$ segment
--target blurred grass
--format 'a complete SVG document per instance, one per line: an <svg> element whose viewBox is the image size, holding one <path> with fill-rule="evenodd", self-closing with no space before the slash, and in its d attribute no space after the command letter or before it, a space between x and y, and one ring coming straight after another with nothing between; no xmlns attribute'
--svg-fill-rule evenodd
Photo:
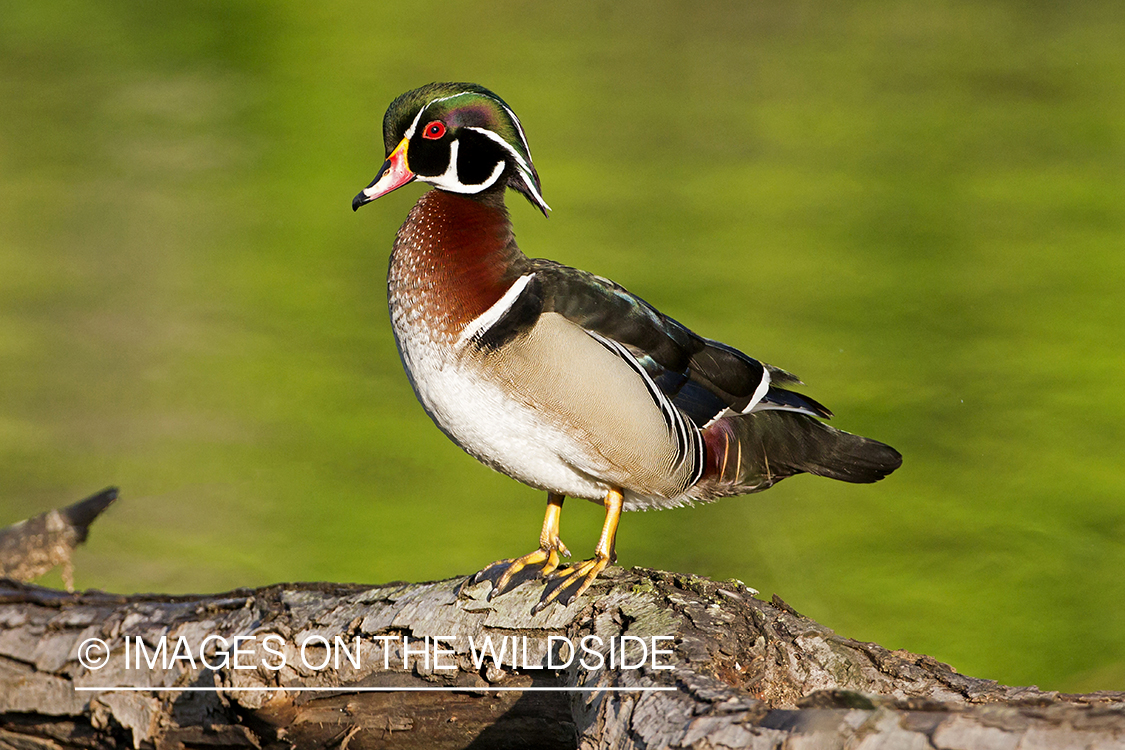
<svg viewBox="0 0 1125 750"><path fill-rule="evenodd" d="M1125 477L1121 463L1125 238L1125 23L1115 2L856 3L852 4L592 3L553 7L498 2L487 18L464 1L407 10L383 4L56 2L7 8L0 23L0 522L12 522L118 483L123 495L77 556L77 584L116 590L204 591L298 579L377 581L455 576L532 548L542 515L542 495L480 467L431 426L402 375L385 314L384 274L392 235L422 188L408 187L353 216L348 201L379 167L381 113L396 94L431 80L476 80L496 90L522 117L553 214L547 222L513 195L512 212L523 249L610 276L695 329L801 375L843 428L889 441L906 455L904 469L874 488L797 477L764 494L692 509L626 516L617 546L621 562L743 580L848 635L935 655L968 674L1065 690L1125 689ZM600 508L571 501L563 535L576 554L587 554L601 521Z"/></svg>

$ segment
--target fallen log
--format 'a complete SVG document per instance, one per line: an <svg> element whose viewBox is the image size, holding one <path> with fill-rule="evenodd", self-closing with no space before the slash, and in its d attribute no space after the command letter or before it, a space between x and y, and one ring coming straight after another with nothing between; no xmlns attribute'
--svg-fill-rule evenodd
<svg viewBox="0 0 1125 750"><path fill-rule="evenodd" d="M28 582L61 565L63 582L68 591L73 591L73 569L71 555L76 547L86 541L90 524L118 498L118 489L109 487L65 508L48 511L37 516L0 529L0 576Z"/></svg>
<svg viewBox="0 0 1125 750"><path fill-rule="evenodd" d="M543 585L532 581L489 603L486 584L465 587L467 579L379 585L291 584L205 596L117 596L95 591L73 594L8 581L0 583L0 747L104 747L499 748L774 748L789 747L1052 748L1125 746L1125 693L1066 695L968 677L931 658L851 640L799 614L778 598L764 602L743 584L650 570L610 568L578 602L530 614Z"/></svg>

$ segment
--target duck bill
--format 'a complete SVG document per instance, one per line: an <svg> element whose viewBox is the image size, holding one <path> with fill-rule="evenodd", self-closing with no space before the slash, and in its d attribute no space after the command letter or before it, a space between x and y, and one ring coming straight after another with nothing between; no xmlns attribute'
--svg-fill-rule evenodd
<svg viewBox="0 0 1125 750"><path fill-rule="evenodd" d="M407 153L408 139L403 139L386 160L373 181L353 199L352 206L354 210L413 181L417 176L409 169L406 157Z"/></svg>

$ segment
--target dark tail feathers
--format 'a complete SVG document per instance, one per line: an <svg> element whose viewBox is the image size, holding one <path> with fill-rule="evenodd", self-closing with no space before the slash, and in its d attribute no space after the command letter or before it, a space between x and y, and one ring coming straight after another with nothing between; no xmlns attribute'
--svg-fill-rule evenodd
<svg viewBox="0 0 1125 750"><path fill-rule="evenodd" d="M704 431L707 448L706 470L698 488L709 497L747 493L765 489L784 478L803 472L854 483L870 483L882 479L901 465L902 457L896 450L883 443L836 429L810 416L790 411L768 410L721 419Z"/></svg>

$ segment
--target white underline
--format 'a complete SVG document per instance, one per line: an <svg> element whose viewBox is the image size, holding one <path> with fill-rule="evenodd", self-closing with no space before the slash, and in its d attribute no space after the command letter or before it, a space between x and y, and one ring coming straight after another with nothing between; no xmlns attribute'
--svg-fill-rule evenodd
<svg viewBox="0 0 1125 750"><path fill-rule="evenodd" d="M278 687L208 687L190 686L186 687L136 686L74 686L75 691L173 692L364 692L649 692L674 691L679 689L673 686L653 687L548 687L540 686L518 687L509 686L491 687L453 686L418 687L377 687L367 686L345 687L318 687L306 686Z"/></svg>

